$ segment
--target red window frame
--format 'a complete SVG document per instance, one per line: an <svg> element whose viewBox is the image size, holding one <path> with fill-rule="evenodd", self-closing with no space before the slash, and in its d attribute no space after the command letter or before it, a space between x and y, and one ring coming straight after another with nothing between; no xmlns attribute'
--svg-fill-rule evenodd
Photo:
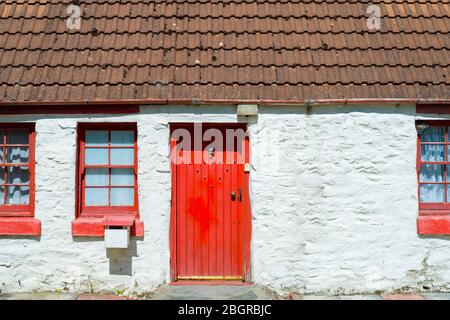
<svg viewBox="0 0 450 320"><path fill-rule="evenodd" d="M417 137L417 166L418 188L418 193L419 209L422 214L450 213L450 202L447 202L447 194L450 193L450 181L447 181L447 165L450 166L450 159L448 156L448 149L450 145L450 139L448 127L450 126L450 121L421 121L424 125L436 127L445 127L445 142L421 142L420 132L418 132ZM441 203L420 203L420 184L439 184L444 185L444 198L445 202ZM421 165L427 165L425 164L444 165L443 182L420 182L420 171ZM445 146L445 161L423 161L421 158L421 145L441 145Z"/></svg>
<svg viewBox="0 0 450 320"><path fill-rule="evenodd" d="M77 183L76 206L76 218L72 223L72 234L75 236L103 236L105 226L115 225L116 226L130 226L132 235L137 236L143 236L143 225L139 218L138 183L138 154L137 127L136 123L78 123L77 154L77 162L76 179ZM88 168L134 168L134 206L85 206L84 202L85 184L85 173ZM124 147L114 147L110 145L110 137L111 131L118 130L134 130L134 165L87 165L84 163L86 147L85 143L86 131L90 130L109 131L108 152L108 159L110 156L111 149ZM110 191L112 186L108 186Z"/></svg>
<svg viewBox="0 0 450 320"><path fill-rule="evenodd" d="M444 120L421 120L416 123L417 129L417 153L416 166L418 186L417 195L418 193L419 215L417 222L418 233L422 235L446 235L450 234L450 202L447 201L447 195L450 190L450 181L447 181L447 165L450 166L450 158L448 154L448 149L450 145L450 137L449 133L450 121ZM423 184L444 184L444 198L445 202L441 203L424 203L420 202L420 188L421 184L420 175L420 169L422 164L439 164L444 165L443 182L423 182ZM440 127L445 127L445 142L421 142L420 127L422 125ZM431 145L445 145L445 161L422 161L421 156L421 146L426 144Z"/></svg>
<svg viewBox="0 0 450 320"><path fill-rule="evenodd" d="M12 167L28 167L29 171L29 184L30 190L29 199L29 203L25 205L6 204L6 186L15 185L7 183L7 170L4 171L4 181L3 186L5 187L4 196L4 204L0 205L0 235L40 235L41 231L41 224L39 220L34 219L35 207L35 150L36 132L34 123L0 123L0 132L3 132L3 139L0 143L0 148L2 148L4 157L6 157L6 151L7 147L29 147L28 163L13 164L1 163L0 166L5 168ZM29 139L28 144L7 144L6 135L6 130L22 130L25 129L29 131Z"/></svg>

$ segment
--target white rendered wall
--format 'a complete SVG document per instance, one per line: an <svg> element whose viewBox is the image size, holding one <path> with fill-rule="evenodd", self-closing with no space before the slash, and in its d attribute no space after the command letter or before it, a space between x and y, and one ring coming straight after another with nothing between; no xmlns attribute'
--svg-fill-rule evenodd
<svg viewBox="0 0 450 320"><path fill-rule="evenodd" d="M450 240L443 238L419 238L416 229L417 206L416 155L415 107L337 107L313 107L309 115L304 107L260 107L259 117L249 117L252 149L251 196L253 221L252 248L252 275L255 283L269 286L280 292L339 293L390 291L403 288L420 289L425 285L434 290L445 290L450 279ZM0 288L2 292L64 289L72 291L108 291L127 289L131 292L150 291L170 280L169 234L171 185L169 154L169 122L233 122L245 120L237 117L233 107L142 106L140 115L114 116L40 116L2 117L1 122L32 121L36 123L36 218L42 221L42 236L38 238L0 237ZM102 239L71 238L71 222L74 218L76 130L77 122L123 122L138 122L140 216L146 227L144 240L133 240L129 249L105 250Z"/></svg>

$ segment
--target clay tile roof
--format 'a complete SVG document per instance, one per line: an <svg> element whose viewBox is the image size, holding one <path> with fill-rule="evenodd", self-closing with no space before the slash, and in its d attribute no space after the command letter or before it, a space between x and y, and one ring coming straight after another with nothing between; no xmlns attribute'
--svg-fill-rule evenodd
<svg viewBox="0 0 450 320"><path fill-rule="evenodd" d="M295 102L332 99L383 99L421 101L450 100L449 66L450 62L450 0L2 0L0 6L0 103L48 103L125 101L130 102L172 101L203 102L207 100L226 101L262 101ZM77 4L81 10L81 30L67 29L67 6ZM374 4L380 8L381 29L374 31L367 28L367 7Z"/></svg>

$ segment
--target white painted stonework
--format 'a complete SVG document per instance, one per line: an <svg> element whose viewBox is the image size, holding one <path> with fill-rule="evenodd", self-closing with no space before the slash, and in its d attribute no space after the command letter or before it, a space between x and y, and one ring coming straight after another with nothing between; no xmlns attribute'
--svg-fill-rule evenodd
<svg viewBox="0 0 450 320"><path fill-rule="evenodd" d="M304 293L357 293L394 290L403 288L422 289L425 285L436 291L450 289L450 238L421 238L417 235L416 218L418 214L416 164L416 132L414 122L418 117L413 105L400 107L389 106L333 107L317 106L306 112L306 107L259 107L259 116L248 118L252 144L251 195L253 225L251 249L252 253L252 278L255 283L268 286L281 293L289 291ZM169 224L170 218L171 178L169 156L169 122L230 122L245 121L245 117L237 119L235 107L145 106L139 115L115 116L51 116L47 115L2 117L1 122L32 121L36 123L36 218L42 221L41 238L0 237L0 288L2 292L67 290L72 291L111 291L124 288L130 292L148 292L170 280ZM71 223L75 214L76 122L138 122L140 216L145 225L145 237L141 240L132 239L128 249L105 249L103 239L72 238Z"/></svg>

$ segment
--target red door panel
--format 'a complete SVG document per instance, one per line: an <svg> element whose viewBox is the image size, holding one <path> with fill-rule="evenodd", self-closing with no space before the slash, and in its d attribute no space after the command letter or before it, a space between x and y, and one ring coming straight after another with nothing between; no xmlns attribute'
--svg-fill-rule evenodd
<svg viewBox="0 0 450 320"><path fill-rule="evenodd" d="M248 195L248 174L245 170L245 163L249 163L249 141L247 137L241 140L237 139L232 143L227 143L225 129L246 128L241 126L206 125L202 124L201 137L207 129L213 128L219 130L223 135L223 147L218 146L213 150L206 149L212 141L206 141L196 145L194 141L195 137L193 125L172 126L172 132L180 127L189 131L191 142L190 146L180 144L181 139L171 138L171 158L177 160L172 162L172 183L171 262L172 280L248 280L249 274L250 209ZM231 163L226 161L231 157L235 160ZM179 159L188 160L183 162Z"/></svg>

